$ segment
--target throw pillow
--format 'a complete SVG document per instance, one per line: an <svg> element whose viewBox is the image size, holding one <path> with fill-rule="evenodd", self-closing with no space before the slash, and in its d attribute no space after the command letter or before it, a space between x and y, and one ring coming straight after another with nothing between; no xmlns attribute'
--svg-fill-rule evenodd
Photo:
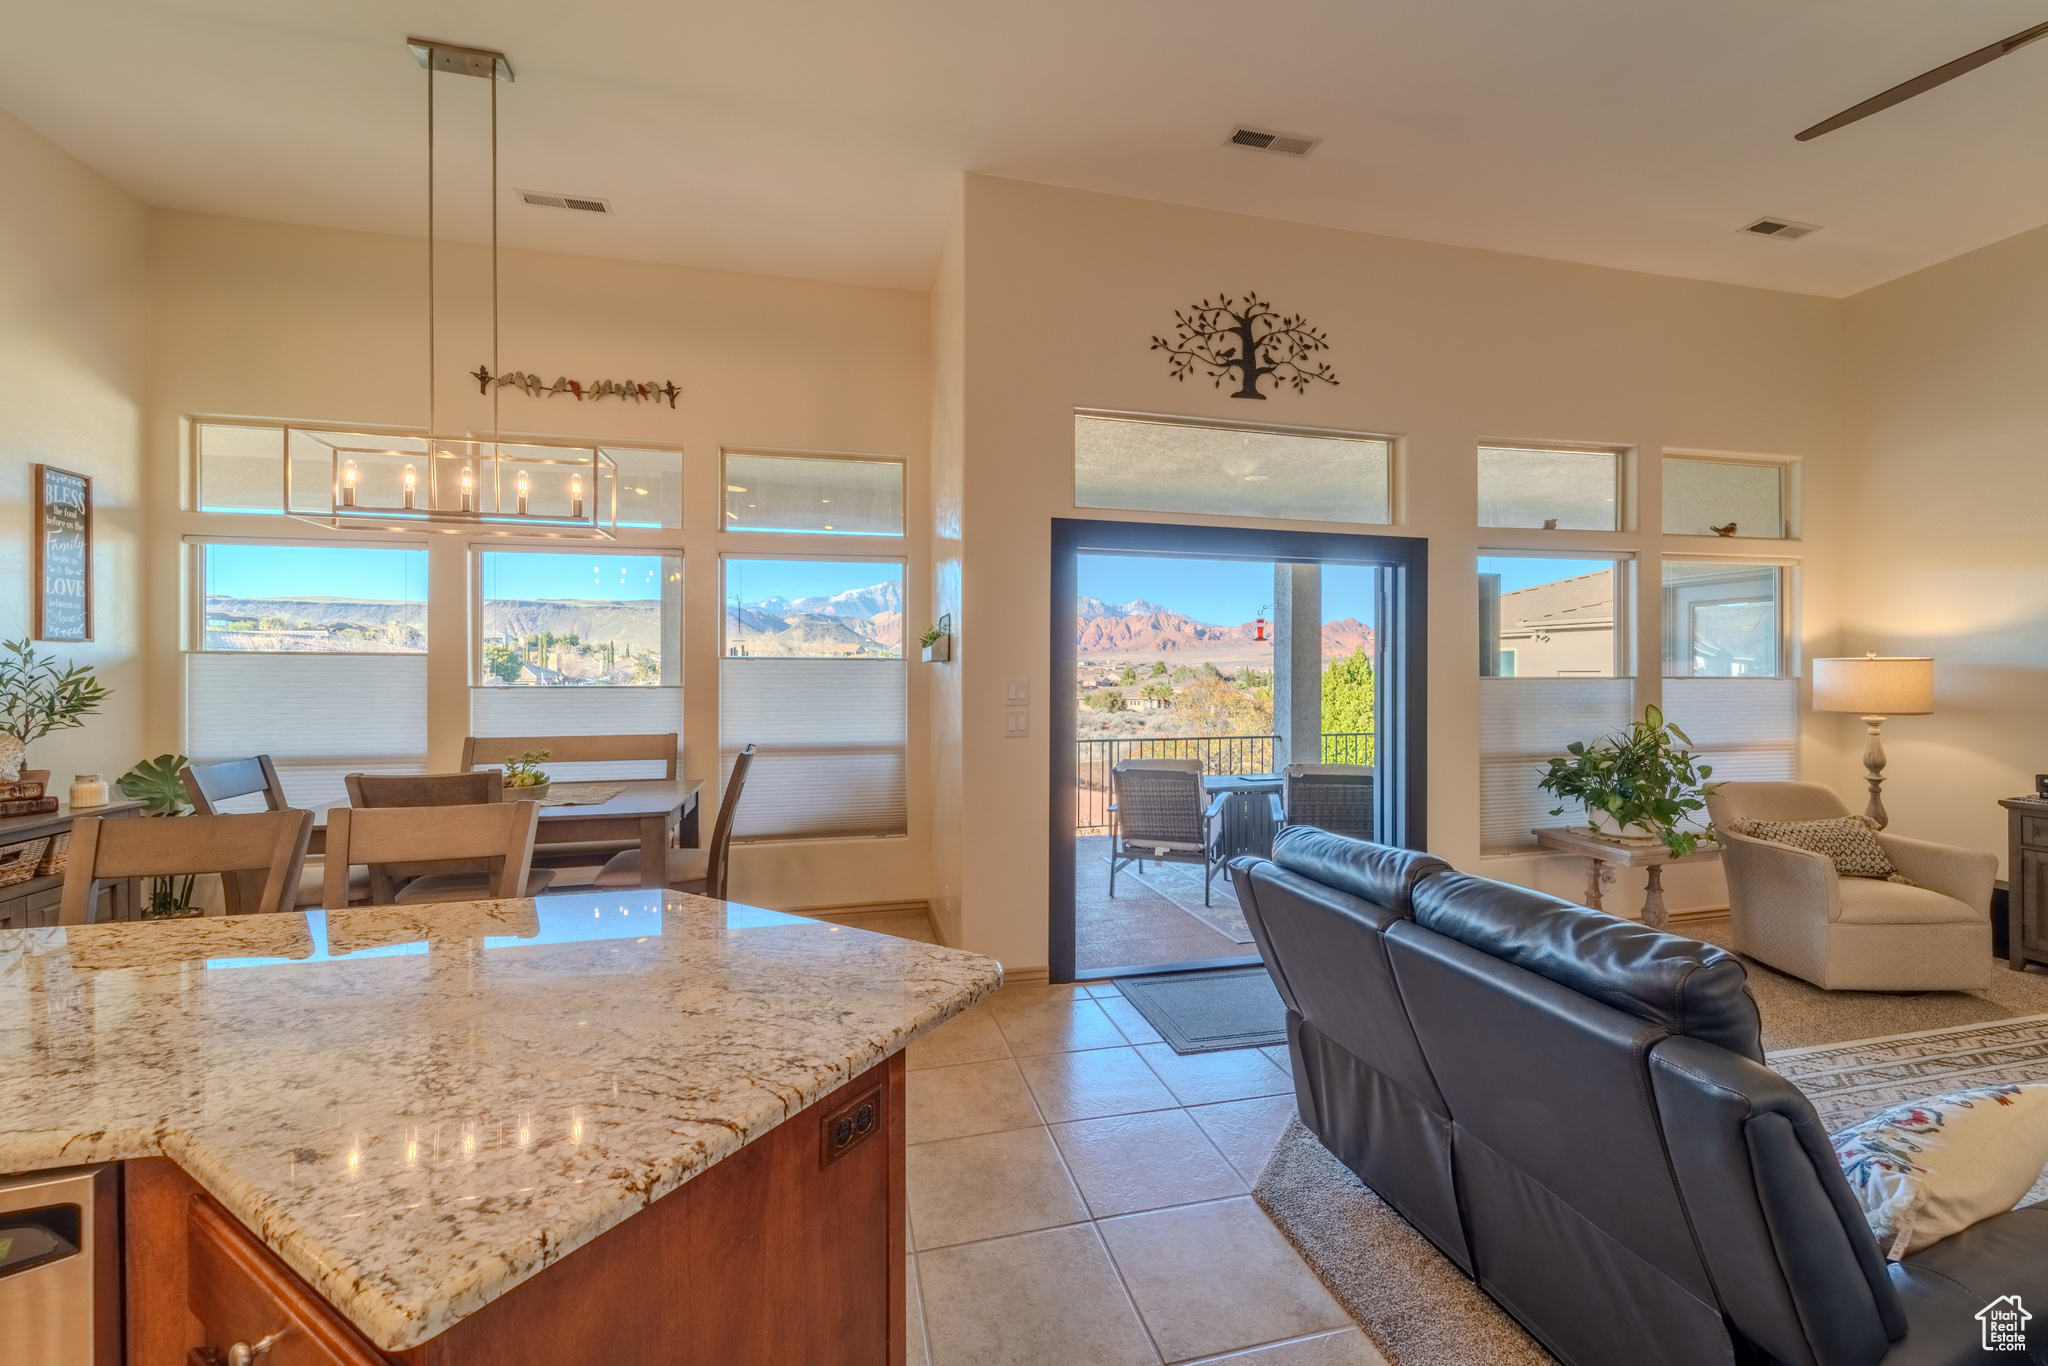
<svg viewBox="0 0 2048 1366"><path fill-rule="evenodd" d="M1833 1136L1834 1150L1875 1237L1889 1260L1896 1261L1987 1218L2011 1210L2039 1177L2048 1161L2048 1085L2029 1084L1973 1089L1893 1108Z"/></svg>
<svg viewBox="0 0 2048 1366"><path fill-rule="evenodd" d="M1800 821L1740 820L1728 823L1733 832L1826 855L1832 859L1838 876L1876 878L1904 881L1876 838L1874 825L1860 815Z"/></svg>

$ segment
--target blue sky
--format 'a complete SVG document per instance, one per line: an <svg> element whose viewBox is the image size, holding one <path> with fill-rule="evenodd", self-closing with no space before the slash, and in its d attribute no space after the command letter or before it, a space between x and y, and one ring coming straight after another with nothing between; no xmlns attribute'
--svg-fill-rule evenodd
<svg viewBox="0 0 2048 1366"><path fill-rule="evenodd" d="M1204 623L1235 626L1263 614L1270 618L1274 584L1272 563L1108 555L1079 555L1078 592L1114 605L1141 598ZM1374 619L1374 570L1361 566L1329 565L1323 571L1323 617L1330 621L1354 618L1369 625Z"/></svg>
<svg viewBox="0 0 2048 1366"><path fill-rule="evenodd" d="M904 567L899 563L883 561L784 561L731 558L725 561L725 600L728 604L736 593L744 603L754 603L780 596L793 601L807 597L821 597L889 582L901 582Z"/></svg>
<svg viewBox="0 0 2048 1366"><path fill-rule="evenodd" d="M1481 556L1478 563L1478 572L1502 574L1501 591L1507 592L1612 568L1613 561L1606 559L1544 559L1509 556Z"/></svg>
<svg viewBox="0 0 2048 1366"><path fill-rule="evenodd" d="M205 551L205 591L208 596L267 598L314 597L349 598L391 602L425 602L427 594L427 553L423 550L350 547L286 547L251 545L209 545Z"/></svg>
<svg viewBox="0 0 2048 1366"><path fill-rule="evenodd" d="M550 599L657 600L661 597L663 566L661 556L596 553L545 553L487 552L482 555L483 595L486 599Z"/></svg>

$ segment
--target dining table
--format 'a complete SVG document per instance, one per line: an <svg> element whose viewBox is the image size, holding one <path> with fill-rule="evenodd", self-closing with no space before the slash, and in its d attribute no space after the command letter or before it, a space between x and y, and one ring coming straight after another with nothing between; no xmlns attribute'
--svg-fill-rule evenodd
<svg viewBox="0 0 2048 1366"><path fill-rule="evenodd" d="M535 839L536 859L547 853L549 846L638 841L642 888L663 887L671 836L679 848L699 847L699 801L704 779L596 780L554 783L539 811ZM559 799L577 794L575 789L617 789L616 794L599 803L567 804ZM326 808L317 808L308 854L324 853Z"/></svg>

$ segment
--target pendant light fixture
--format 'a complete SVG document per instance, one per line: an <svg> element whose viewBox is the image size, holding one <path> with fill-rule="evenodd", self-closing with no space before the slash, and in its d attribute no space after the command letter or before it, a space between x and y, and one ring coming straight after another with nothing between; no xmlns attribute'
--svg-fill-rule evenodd
<svg viewBox="0 0 2048 1366"><path fill-rule="evenodd" d="M324 527L496 535L612 539L616 524L617 470L615 461L598 445L533 439L503 440L498 420L499 260L498 232L497 85L514 79L504 53L409 37L407 45L427 76L428 436L408 437L294 430L287 475L287 507L303 507L310 489L290 490L295 475L309 484L325 475L332 495L329 509L294 515ZM490 178L491 358L475 376L493 399L488 435L440 435L436 343L435 78L442 73L484 79L490 83Z"/></svg>

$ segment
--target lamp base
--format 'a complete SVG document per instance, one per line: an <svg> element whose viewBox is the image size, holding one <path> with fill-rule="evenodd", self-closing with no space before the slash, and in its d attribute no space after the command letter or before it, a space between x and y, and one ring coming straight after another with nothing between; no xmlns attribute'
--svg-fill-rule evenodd
<svg viewBox="0 0 2048 1366"><path fill-rule="evenodd" d="M1867 726L1867 741L1863 757L1869 796L1864 814L1880 831L1888 825L1888 816L1881 798L1881 791L1886 758L1881 742L1881 726L1886 718L1882 716L1863 716L1863 720Z"/></svg>

